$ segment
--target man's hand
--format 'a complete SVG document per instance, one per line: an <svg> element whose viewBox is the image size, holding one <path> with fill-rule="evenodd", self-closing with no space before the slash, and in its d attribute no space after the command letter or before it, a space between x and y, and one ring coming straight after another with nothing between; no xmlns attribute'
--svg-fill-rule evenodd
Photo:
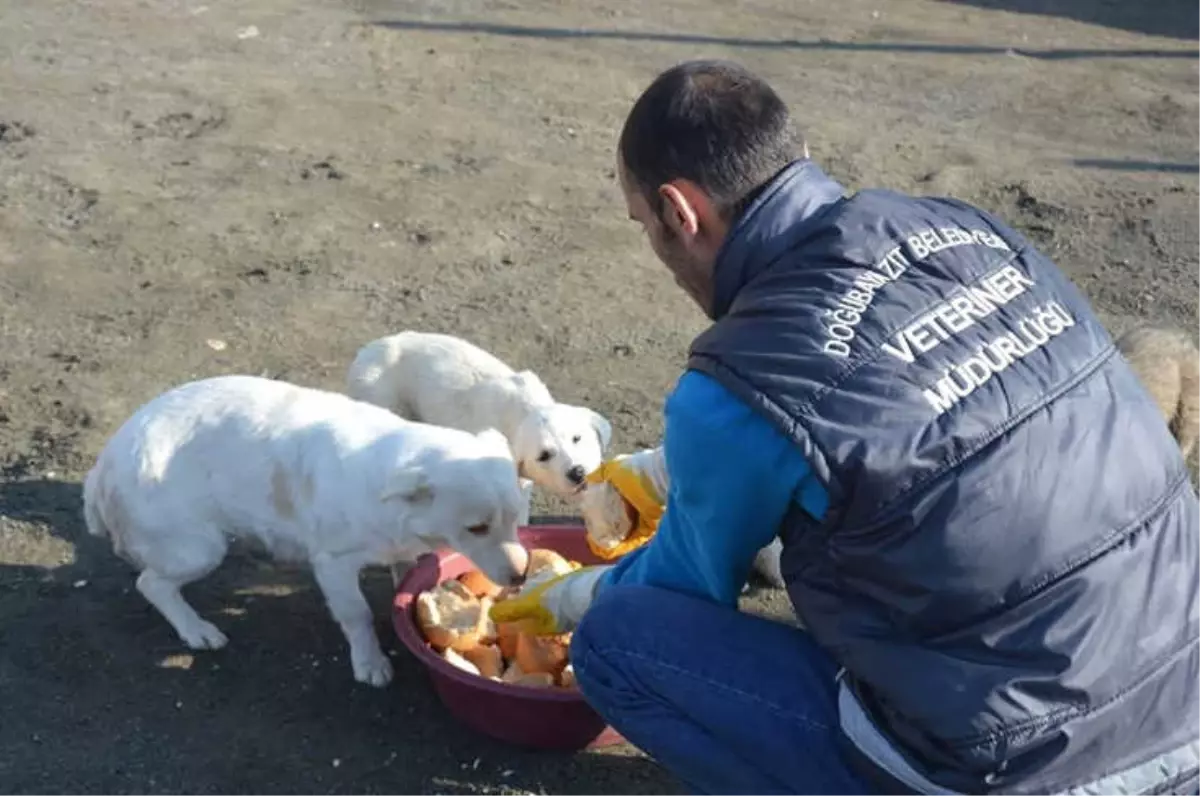
<svg viewBox="0 0 1200 796"><path fill-rule="evenodd" d="M537 635L556 635L574 630L591 604L597 583L609 567L605 566L583 567L566 575L556 575L548 569L530 579L517 595L497 602L490 610L490 617L497 623L519 622L524 630Z"/></svg>
<svg viewBox="0 0 1200 796"><path fill-rule="evenodd" d="M587 476L587 482L593 484L606 483L617 491L626 505L633 528L622 543L611 549L602 549L589 538L589 546L596 555L607 560L616 559L648 542L655 532L664 510L668 488L668 482L662 447L616 457L604 463L595 471Z"/></svg>

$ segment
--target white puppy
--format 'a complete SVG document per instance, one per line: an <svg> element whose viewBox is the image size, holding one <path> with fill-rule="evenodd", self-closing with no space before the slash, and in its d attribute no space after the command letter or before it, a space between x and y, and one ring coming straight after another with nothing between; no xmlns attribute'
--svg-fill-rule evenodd
<svg viewBox="0 0 1200 796"><path fill-rule="evenodd" d="M224 558L230 538L258 540L278 559L309 563L332 614L346 635L355 679L379 687L389 682L393 671L374 632L371 612L357 580L365 565L408 561L443 543L463 553L498 584L520 583L529 559L516 534L521 498L514 464L505 439L495 430L474 434L405 421L394 414L338 394L256 377L228 376L192 382L166 392L140 408L110 439L84 482L84 514L89 533L110 538L115 552L138 568L137 588L192 649L221 648L228 640L216 626L201 618L182 596L179 588L212 572Z"/></svg>
<svg viewBox="0 0 1200 796"><path fill-rule="evenodd" d="M525 502L520 522L527 523L531 481L562 497L577 495L585 488L585 476L600 466L612 435L609 421L590 409L556 402L543 382L530 371L516 371L483 349L454 336L408 331L375 340L360 349L347 374L347 393L354 398L381 406L409 419L474 432L490 427L499 429L509 441L522 480Z"/></svg>

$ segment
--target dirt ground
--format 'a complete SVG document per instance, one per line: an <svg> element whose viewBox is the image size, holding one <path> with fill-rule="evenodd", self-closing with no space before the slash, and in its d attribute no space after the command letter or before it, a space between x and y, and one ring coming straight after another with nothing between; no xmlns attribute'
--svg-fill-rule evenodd
<svg viewBox="0 0 1200 796"><path fill-rule="evenodd" d="M673 780L631 749L568 756L517 751L466 732L440 709L419 666L398 649L394 684L380 692L353 683L340 634L305 575L239 556L188 595L232 637L227 651L190 656L136 592L126 566L81 532L78 483L106 437L139 404L168 387L196 377L246 371L334 389L360 343L405 327L460 333L542 376L561 399L590 404L613 419L618 451L658 442L661 402L703 320L670 281L625 215L612 173L614 136L631 101L659 69L684 58L718 55L741 59L773 81L791 104L819 160L846 184L955 195L998 211L1041 243L1094 300L1115 332L1140 318L1197 326L1197 12L1194 0L1125 3L1079 0L944 2L937 0L665 0L655 3L476 0L0 0L0 331L0 791L29 793L675 792ZM366 579L387 645L388 577L377 572ZM756 596L753 609L785 612L777 598Z"/></svg>

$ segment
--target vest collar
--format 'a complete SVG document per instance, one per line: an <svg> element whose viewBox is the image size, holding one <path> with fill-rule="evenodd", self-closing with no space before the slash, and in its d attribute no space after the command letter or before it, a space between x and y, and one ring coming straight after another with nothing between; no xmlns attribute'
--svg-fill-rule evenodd
<svg viewBox="0 0 1200 796"><path fill-rule="evenodd" d="M718 253L714 268L714 296L709 315L712 320L717 321L728 312L740 290L785 251L801 238L809 221L830 205L842 199L846 193L841 185L827 176L812 160L805 158L793 162L776 175L742 214L727 236Z"/></svg>

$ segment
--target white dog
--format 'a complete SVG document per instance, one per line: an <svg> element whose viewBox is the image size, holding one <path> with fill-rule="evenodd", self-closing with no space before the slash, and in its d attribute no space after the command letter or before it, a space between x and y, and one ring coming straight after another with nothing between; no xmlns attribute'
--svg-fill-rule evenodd
<svg viewBox="0 0 1200 796"><path fill-rule="evenodd" d="M278 559L309 563L332 614L346 635L355 679L378 687L389 683L393 670L374 632L371 612L358 584L359 571L366 565L408 562L442 542L464 554L498 584L520 583L529 559L516 534L521 497L514 463L505 440L497 431L466 432L405 421L392 413L337 394L256 377L227 376L193 382L166 392L140 408L108 442L84 483L84 515L90 533L111 538L115 552L138 568L137 588L192 649L221 648L228 640L216 626L201 618L182 596L179 588L212 572L224 558L230 538L256 539Z"/></svg>
<svg viewBox="0 0 1200 796"><path fill-rule="evenodd" d="M446 335L408 331L375 340L360 349L347 374L347 391L350 396L380 406L412 420L475 432L488 427L500 429L510 444L522 482L524 505L520 522L527 523L532 482L562 497L576 496L585 489L585 476L600 466L611 437L611 426L605 418L590 409L556 402L545 385L532 371L515 371L488 352L460 338Z"/></svg>

